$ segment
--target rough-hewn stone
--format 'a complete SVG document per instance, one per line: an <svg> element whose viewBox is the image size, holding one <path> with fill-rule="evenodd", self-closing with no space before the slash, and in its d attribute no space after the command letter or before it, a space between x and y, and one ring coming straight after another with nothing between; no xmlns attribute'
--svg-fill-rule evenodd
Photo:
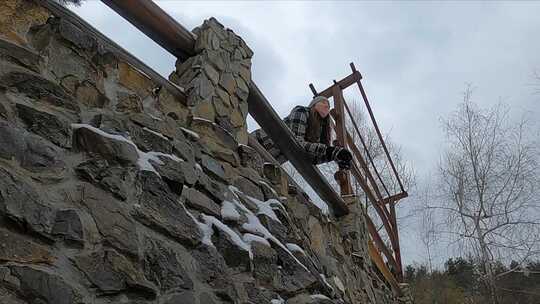
<svg viewBox="0 0 540 304"><path fill-rule="evenodd" d="M193 246L197 245L200 241L202 236L195 221L189 214L178 198L169 192L166 184L159 179L154 173L146 171L141 171L139 175L139 180L142 192L139 197L139 201L133 213L139 221L151 228L164 233L174 238L184 245Z"/></svg>

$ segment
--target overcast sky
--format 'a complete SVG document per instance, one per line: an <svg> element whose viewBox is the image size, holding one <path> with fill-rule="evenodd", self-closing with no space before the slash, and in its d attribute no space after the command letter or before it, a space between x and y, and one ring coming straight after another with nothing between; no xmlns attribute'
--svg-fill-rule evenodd
<svg viewBox="0 0 540 304"><path fill-rule="evenodd" d="M364 77L363 82L379 125L384 133L389 133L394 141L402 147L404 157L415 166L420 181L435 168L444 140L440 127L439 119L455 109L461 98L466 83L472 83L476 89L472 99L483 106L490 106L502 99L517 111L530 111L537 116L540 112L540 96L535 94L533 71L540 68L540 2L405 2L304 2L274 1L260 2L163 1L157 3L189 30L212 16L244 38L255 54L253 60L253 79L281 116L285 116L295 104L308 104L311 96L308 84L313 83L318 90L328 87L334 79L340 79L350 73L349 62L354 62ZM175 59L99 1L87 1L80 7L72 8L76 13L126 49L165 76L169 75L173 68ZM404 263L423 260L424 256L415 233L402 233L401 239ZM351 88L346 97L359 101L356 89ZM251 119L250 129L257 127Z"/></svg>

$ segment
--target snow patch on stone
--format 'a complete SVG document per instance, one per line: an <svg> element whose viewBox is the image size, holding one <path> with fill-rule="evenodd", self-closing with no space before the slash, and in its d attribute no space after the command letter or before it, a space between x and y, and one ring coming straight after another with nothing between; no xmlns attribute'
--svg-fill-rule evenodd
<svg viewBox="0 0 540 304"><path fill-rule="evenodd" d="M254 213L242 204L239 202L239 198L232 200L237 206L247 216L248 222L243 224L242 228L254 234L262 236L264 238L273 242L280 247L285 251L303 268L308 272L310 272L308 268L296 258L292 252L280 241L271 233L268 230L260 221ZM249 198L235 187L230 185L229 188L236 197L240 192L244 195Z"/></svg>
<svg viewBox="0 0 540 304"><path fill-rule="evenodd" d="M299 246L297 244L291 243L287 243L286 246L291 252L299 252L305 256L306 255L304 250Z"/></svg>
<svg viewBox="0 0 540 304"><path fill-rule="evenodd" d="M145 127L143 127L143 130L147 131L159 137L168 141L169 139L161 133L155 131L150 129L151 128Z"/></svg>
<svg viewBox="0 0 540 304"><path fill-rule="evenodd" d="M243 235L243 237L244 241L250 244L253 242L258 242L263 244L269 247L271 247L270 243L264 238L250 233L247 233Z"/></svg>
<svg viewBox="0 0 540 304"><path fill-rule="evenodd" d="M197 133L193 131L183 127L181 127L181 130L187 134L188 134L194 138L199 139L200 139L200 135Z"/></svg>
<svg viewBox="0 0 540 304"><path fill-rule="evenodd" d="M236 221L240 220L240 214L236 208L235 204L229 201L223 201L221 208L221 216L223 220Z"/></svg>

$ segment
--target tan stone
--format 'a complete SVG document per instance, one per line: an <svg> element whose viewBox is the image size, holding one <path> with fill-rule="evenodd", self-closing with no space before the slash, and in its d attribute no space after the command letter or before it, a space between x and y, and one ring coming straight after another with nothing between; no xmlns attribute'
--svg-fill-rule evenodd
<svg viewBox="0 0 540 304"><path fill-rule="evenodd" d="M245 120L241 112L237 109L233 111L232 111L230 115L231 119L231 123L233 127L237 128L242 126L245 124Z"/></svg>
<svg viewBox="0 0 540 304"><path fill-rule="evenodd" d="M191 109L192 112L194 117L197 117L201 118L214 122L216 114L216 112L212 103L212 102L207 101L205 100L200 102Z"/></svg>
<svg viewBox="0 0 540 304"><path fill-rule="evenodd" d="M0 228L0 262L36 263L41 263L52 264L54 258L51 254L45 247L28 240L21 236Z"/></svg>
<svg viewBox="0 0 540 304"><path fill-rule="evenodd" d="M157 105L161 112L165 115L177 121L181 125L186 126L187 122L190 111L181 101L173 96L169 91L164 88L162 88L159 93L157 100Z"/></svg>
<svg viewBox="0 0 540 304"><path fill-rule="evenodd" d="M249 134L247 131L247 127L248 126L244 125L237 131L235 136L237 141L239 144L248 145L248 138Z"/></svg>
<svg viewBox="0 0 540 304"><path fill-rule="evenodd" d="M325 240L322 227L320 224L318 219L310 215L308 222L308 229L311 246L317 255L320 256L326 255Z"/></svg>
<svg viewBox="0 0 540 304"><path fill-rule="evenodd" d="M154 85L151 79L130 65L124 62L119 62L118 66L119 72L119 84L135 92L142 98L146 97L149 93L153 85Z"/></svg>
<svg viewBox="0 0 540 304"><path fill-rule="evenodd" d="M0 35L11 41L21 45L25 45L28 44L27 33L32 26L45 23L50 16L50 13L46 10L32 1L18 0L3 0L0 6Z"/></svg>

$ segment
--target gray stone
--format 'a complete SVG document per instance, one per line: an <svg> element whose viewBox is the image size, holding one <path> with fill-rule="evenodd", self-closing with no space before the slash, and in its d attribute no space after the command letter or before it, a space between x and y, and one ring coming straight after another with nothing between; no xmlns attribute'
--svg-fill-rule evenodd
<svg viewBox="0 0 540 304"><path fill-rule="evenodd" d="M215 247L203 245L195 249L190 253L197 262L197 269L194 273L199 280L203 282L212 284L214 282L225 280L227 279L227 267L224 259L219 253Z"/></svg>
<svg viewBox="0 0 540 304"><path fill-rule="evenodd" d="M197 181L199 177L199 171L194 168L194 163L189 163L185 161L175 161L168 157L159 157L162 163L160 164L151 160L151 163L160 175L164 182L168 185L170 190L176 194L180 196L184 184L190 185L194 185Z"/></svg>
<svg viewBox="0 0 540 304"><path fill-rule="evenodd" d="M252 267L249 251L245 250L246 249L240 247L232 240L231 236L227 233L219 229L214 229L215 231L212 240L220 254L222 255L228 267L232 268L240 272L247 272L251 271Z"/></svg>
<svg viewBox="0 0 540 304"><path fill-rule="evenodd" d="M220 210L220 206L211 199L204 194L192 188L184 187L182 193L182 199L186 205L192 208L200 211L206 214L212 215L216 217L220 217L221 215Z"/></svg>
<svg viewBox="0 0 540 304"><path fill-rule="evenodd" d="M184 289L193 289L193 282L184 268L181 257L171 248L165 246L162 242L148 238L147 238L145 242L143 269L145 276L157 286L162 292L177 291Z"/></svg>
<svg viewBox="0 0 540 304"><path fill-rule="evenodd" d="M279 271L277 261L277 254L275 250L268 246L259 242L255 241L251 243L251 247L253 254L253 275L256 279L261 285L270 286L278 284L278 275Z"/></svg>
<svg viewBox="0 0 540 304"><path fill-rule="evenodd" d="M193 148L191 143L186 140L184 140L174 139L172 143L173 147L173 152L174 154L190 163L194 164L195 162L195 152Z"/></svg>
<svg viewBox="0 0 540 304"><path fill-rule="evenodd" d="M201 172L198 180L196 186L197 189L204 192L216 201L220 202L225 199L225 193L229 192L224 184L213 179Z"/></svg>
<svg viewBox="0 0 540 304"><path fill-rule="evenodd" d="M232 73L223 73L220 78L220 80L219 84L231 95L235 94L236 88L236 83L234 77Z"/></svg>
<svg viewBox="0 0 540 304"><path fill-rule="evenodd" d="M73 130L73 145L78 151L82 151L95 153L112 162L117 162L123 165L135 165L139 157L136 147L125 139L111 134L106 134L100 130L99 131L85 127L81 127Z"/></svg>
<svg viewBox="0 0 540 304"><path fill-rule="evenodd" d="M59 146L69 148L71 145L71 132L70 123L66 120L56 115L40 110L28 105L17 103L16 106L17 112L20 119L25 122L28 130L49 140Z"/></svg>
<svg viewBox="0 0 540 304"><path fill-rule="evenodd" d="M259 214L258 217L262 224L278 239L282 242L286 242L287 238L287 227L266 215L267 214Z"/></svg>
<svg viewBox="0 0 540 304"><path fill-rule="evenodd" d="M215 86L218 84L219 80L219 73L212 65L208 64L204 64L203 67L204 72L214 85Z"/></svg>
<svg viewBox="0 0 540 304"><path fill-rule="evenodd" d="M54 210L41 200L36 190L24 179L0 167L0 214L17 224L22 229L27 229L40 235L47 238L51 238L50 233L53 225L54 217Z"/></svg>
<svg viewBox="0 0 540 304"><path fill-rule="evenodd" d="M20 280L20 291L30 303L59 304L75 304L82 303L81 297L78 291L63 278L58 275L45 270L40 269L30 266L8 266L12 274Z"/></svg>
<svg viewBox="0 0 540 304"><path fill-rule="evenodd" d="M185 291L179 294L173 294L168 297L163 303L164 304L199 304L197 303L211 304L208 302L197 302L193 291Z"/></svg>
<svg viewBox="0 0 540 304"><path fill-rule="evenodd" d="M45 169L61 169L64 167L63 154L60 149L41 137L30 133L23 129L14 126L0 120L0 157L8 160L13 159L17 160L22 167L31 171L39 171Z"/></svg>
<svg viewBox="0 0 540 304"><path fill-rule="evenodd" d="M8 230L0 229L0 262L32 263L52 264L54 259L49 250L44 246L40 245L21 235L16 234Z"/></svg>
<svg viewBox="0 0 540 304"><path fill-rule="evenodd" d="M139 256L138 247L138 241L136 224L129 215L125 206L103 191L88 184L83 184L80 190L80 194L76 193L70 194L75 197L80 196L81 202L89 211L96 223L98 231L104 238L106 243L115 248L125 253L135 256Z"/></svg>
<svg viewBox="0 0 540 304"><path fill-rule="evenodd" d="M226 180L225 173L222 165L217 161L211 157L205 154L201 155L201 164L203 169L206 173L211 175L213 177L225 182Z"/></svg>
<svg viewBox="0 0 540 304"><path fill-rule="evenodd" d="M113 194L117 198L121 200L126 200L128 196L128 192L134 181L134 177L133 170L115 165L114 163L110 163L106 160L98 157L94 157L84 162L79 164L75 168L75 172L77 173L78 177L91 183L100 188Z"/></svg>
<svg viewBox="0 0 540 304"><path fill-rule="evenodd" d="M80 255L73 259L76 265L96 287L104 294L113 294L128 290L133 293L138 293L149 298L155 298L157 293L154 286L146 280L142 272L138 269L127 259L112 249L105 249L86 254Z"/></svg>
<svg viewBox="0 0 540 304"><path fill-rule="evenodd" d="M260 181L259 186L263 193L264 199L264 201L266 201L270 199L279 199L277 192L267 183L265 182L261 182Z"/></svg>
<svg viewBox="0 0 540 304"><path fill-rule="evenodd" d="M272 303L272 300L276 300L278 303L282 303L278 300L281 298L277 293L273 291L256 284L250 283L245 283L244 285L246 292L247 290L248 297L251 302L249 303Z"/></svg>
<svg viewBox="0 0 540 304"><path fill-rule="evenodd" d="M153 151L168 154L172 154L172 143L165 137L161 134L147 128L148 127L141 128L133 124L130 128L130 136L133 141L139 149L145 152Z"/></svg>
<svg viewBox="0 0 540 304"><path fill-rule="evenodd" d="M0 58L4 58L16 64L21 65L25 67L30 69L35 72L39 72L39 67L41 58L38 54L33 51L22 46L16 44L4 39L0 38Z"/></svg>
<svg viewBox="0 0 540 304"><path fill-rule="evenodd" d="M188 246L194 246L200 243L202 236L197 224L193 218L188 214L186 209L172 192L169 192L167 185L157 176L153 173L148 171L141 171L139 175L139 182L141 186L142 193L139 197L139 203L133 211L134 216L143 224L176 239L182 244Z"/></svg>
<svg viewBox="0 0 540 304"><path fill-rule="evenodd" d="M304 294L301 294L287 300L286 304L333 304L337 303L326 297L321 295L316 295L316 296Z"/></svg>
<svg viewBox="0 0 540 304"><path fill-rule="evenodd" d="M4 86L16 88L19 92L24 94L33 99L47 102L53 105L61 107L78 112L80 112L80 109L76 102L69 96L61 86L48 80L37 74L28 72L12 71L0 77L0 83ZM0 65L0 69L6 68Z"/></svg>
<svg viewBox="0 0 540 304"><path fill-rule="evenodd" d="M255 184L251 181L241 176L239 176L233 181L233 185L239 189L241 191L247 195L255 198L262 201L264 200L264 196L259 186Z"/></svg>
<svg viewBox="0 0 540 304"><path fill-rule="evenodd" d="M58 27L58 32L61 37L69 41L79 48L90 50L97 48L97 42L95 38L88 34L84 31L77 27L72 23L60 18L56 18L48 22L56 23Z"/></svg>
<svg viewBox="0 0 540 304"><path fill-rule="evenodd" d="M203 304L214 304L216 303L211 295L212 294L206 293L208 292L203 292L202 294L201 292L199 299L200 297L200 303Z"/></svg>
<svg viewBox="0 0 540 304"><path fill-rule="evenodd" d="M52 231L52 235L59 235L63 237L67 241L79 243L80 245L84 245L84 232L83 225L81 221L80 217L77 211L72 209L66 209L57 211L54 225Z"/></svg>
<svg viewBox="0 0 540 304"><path fill-rule="evenodd" d="M279 261L282 266L279 278L280 283L276 287L288 293L297 293L302 290L313 288L319 284L319 278L314 276L311 272L299 263L290 253L279 246L275 246L274 248L277 252Z"/></svg>

